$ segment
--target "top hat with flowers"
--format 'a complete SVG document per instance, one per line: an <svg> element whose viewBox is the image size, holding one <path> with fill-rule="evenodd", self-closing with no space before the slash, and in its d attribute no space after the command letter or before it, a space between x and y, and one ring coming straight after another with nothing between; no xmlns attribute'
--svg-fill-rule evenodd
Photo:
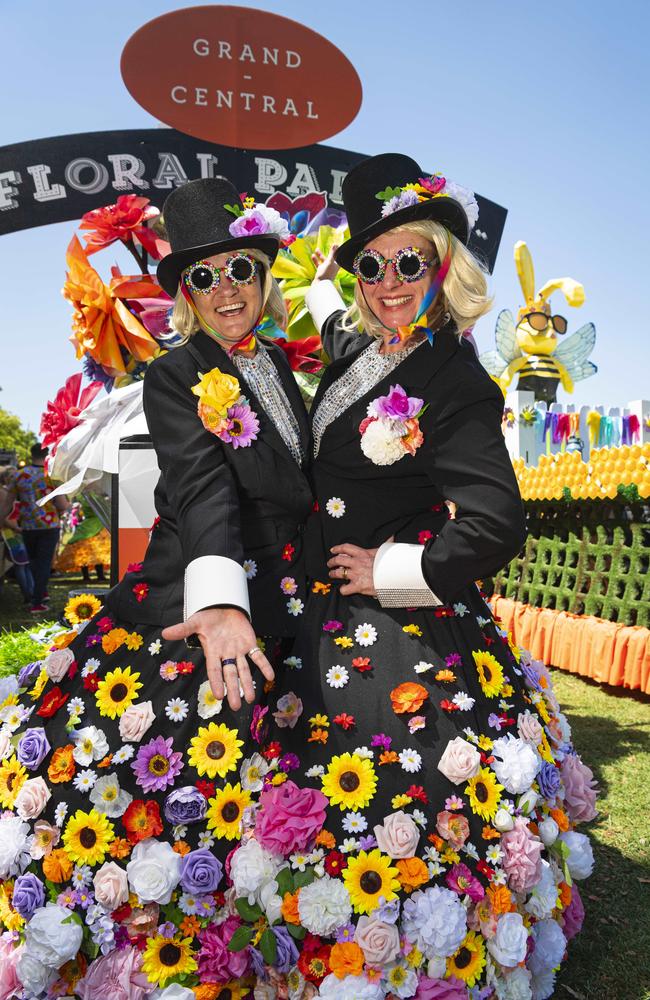
<svg viewBox="0 0 650 1000"><path fill-rule="evenodd" d="M403 154L385 153L364 160L352 169L343 180L342 193L351 237L340 246L335 256L338 264L352 273L355 256L368 242L386 231L417 220L433 220L444 226L466 246L470 231L478 217L478 205L472 193L439 174L427 175L413 159Z"/></svg>
<svg viewBox="0 0 650 1000"><path fill-rule="evenodd" d="M178 188L167 197L163 207L163 217L172 251L158 263L157 274L161 286L172 296L176 294L182 272L196 261L231 250L257 249L265 252L271 266L282 243L290 238L288 225L279 213L265 205L255 203L252 198L241 198L233 184L224 176L191 181Z"/></svg>

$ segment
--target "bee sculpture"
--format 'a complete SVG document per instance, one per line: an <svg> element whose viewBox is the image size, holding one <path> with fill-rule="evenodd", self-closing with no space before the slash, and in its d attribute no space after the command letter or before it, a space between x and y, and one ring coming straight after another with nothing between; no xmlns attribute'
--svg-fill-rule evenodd
<svg viewBox="0 0 650 1000"><path fill-rule="evenodd" d="M516 373L519 377L517 388L533 391L537 401L555 402L558 383L569 393L573 391L574 383L596 373L598 367L587 359L595 344L596 333L594 323L587 323L558 346L558 338L565 335L568 327L567 318L552 313L549 298L554 291L561 290L571 307L580 307L585 299L583 286L572 278L554 279L546 283L536 295L533 261L525 241L518 241L514 248L514 259L525 303L519 310L516 324L512 312L502 309L497 318L495 337L497 349L480 355L480 362L506 393Z"/></svg>

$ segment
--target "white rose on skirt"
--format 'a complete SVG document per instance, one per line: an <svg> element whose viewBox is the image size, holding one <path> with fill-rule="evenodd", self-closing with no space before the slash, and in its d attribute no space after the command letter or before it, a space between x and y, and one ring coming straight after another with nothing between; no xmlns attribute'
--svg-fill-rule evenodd
<svg viewBox="0 0 650 1000"><path fill-rule="evenodd" d="M502 966L508 968L516 966L525 958L528 932L523 922L522 916L518 913L509 912L501 916L498 921L495 936L487 942L488 949L495 960Z"/></svg>
<svg viewBox="0 0 650 1000"><path fill-rule="evenodd" d="M468 781L479 773L481 761L480 754L477 749L461 737L456 737L448 743L438 764L438 769L451 781L455 784L461 784Z"/></svg>
<svg viewBox="0 0 650 1000"><path fill-rule="evenodd" d="M0 879L12 877L23 872L32 859L30 853L31 837L29 837L30 829L29 825L16 816L8 816L0 820Z"/></svg>
<svg viewBox="0 0 650 1000"><path fill-rule="evenodd" d="M142 903L153 902L166 905L170 900L173 891L180 879L181 857L172 849L171 845L150 838L136 844L126 868L129 886Z"/></svg>
<svg viewBox="0 0 650 1000"><path fill-rule="evenodd" d="M592 847L588 837L583 834L571 831L560 834L559 840L565 843L569 849L567 864L571 877L579 880L590 876L594 866L594 857Z"/></svg>
<svg viewBox="0 0 650 1000"><path fill-rule="evenodd" d="M58 977L55 970L45 965L27 952L24 946L17 962L16 969L17 975L28 996L37 997L44 993L50 984Z"/></svg>
<svg viewBox="0 0 650 1000"><path fill-rule="evenodd" d="M83 933L82 926L70 918L70 909L49 903L35 911L25 928L25 946L27 954L52 969L57 969L75 956L81 944Z"/></svg>

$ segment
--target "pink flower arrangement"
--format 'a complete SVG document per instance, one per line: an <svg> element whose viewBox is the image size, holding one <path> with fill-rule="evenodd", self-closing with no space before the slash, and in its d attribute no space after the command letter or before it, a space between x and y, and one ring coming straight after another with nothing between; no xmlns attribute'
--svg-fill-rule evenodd
<svg viewBox="0 0 650 1000"><path fill-rule="evenodd" d="M445 810L438 813L437 816L436 828L439 835L445 840L456 850L462 847L468 839L470 833L468 820L465 816L459 813Z"/></svg>
<svg viewBox="0 0 650 1000"><path fill-rule="evenodd" d="M106 955L96 959L88 968L84 977L76 987L76 993L83 1000L93 1000L98 997L109 997L113 1000L142 1000L151 990L151 985L146 975L140 971L142 963L142 955L136 948L130 947L125 949L111 951Z"/></svg>
<svg viewBox="0 0 650 1000"><path fill-rule="evenodd" d="M417 990L414 996L414 1000L467 1000L468 995L467 990L463 982L455 977L451 977L445 980L437 979L432 979L427 976L422 976L419 981Z"/></svg>
<svg viewBox="0 0 650 1000"><path fill-rule="evenodd" d="M41 418L40 433L43 445L49 448L54 453L61 439L72 429L81 423L83 419L82 413L97 395L103 387L101 382L97 381L91 383L82 390L81 386L83 375L79 373L69 377L62 388L58 390L54 400L48 401L46 409Z"/></svg>
<svg viewBox="0 0 650 1000"><path fill-rule="evenodd" d="M229 951L228 945L233 935L241 923L237 917L229 916L220 926L213 923L199 933L200 950L198 957L198 970L201 982L219 983L223 984L232 979L237 979L245 975L249 966L249 959L248 948L240 951Z"/></svg>
<svg viewBox="0 0 650 1000"><path fill-rule="evenodd" d="M289 692L279 698L277 704L277 710L273 714L279 728L294 728L303 711L303 704L301 699L296 696L293 692Z"/></svg>
<svg viewBox="0 0 650 1000"><path fill-rule="evenodd" d="M361 449L368 459L376 465L390 465L401 459L406 454L413 456L424 440L419 424L419 418L426 408L422 399L408 396L405 390L398 384L390 387L388 395L376 398L368 405L367 415L358 427L361 438Z"/></svg>
<svg viewBox="0 0 650 1000"><path fill-rule="evenodd" d="M571 890L572 894L571 901L562 913L563 925L563 931L566 938L570 940L580 932L583 924L585 913L584 908L576 882L574 880Z"/></svg>
<svg viewBox="0 0 650 1000"><path fill-rule="evenodd" d="M266 787L260 795L260 808L256 819L255 836L262 846L273 854L287 857L295 851L304 850L311 845L324 825L328 800L324 794L317 789L299 788L291 779L278 786Z"/></svg>
<svg viewBox="0 0 650 1000"><path fill-rule="evenodd" d="M508 885L514 892L526 892L533 888L540 880L542 871L541 860L541 855L543 848L542 842L530 832L527 823L523 817L516 817L513 828L502 836L500 846L504 853L502 866L508 877Z"/></svg>
<svg viewBox="0 0 650 1000"><path fill-rule="evenodd" d="M448 887L461 896L468 895L473 902L477 902L484 898L485 892L484 887L476 877L472 875L471 871L464 863L457 863L446 873L445 880Z"/></svg>
<svg viewBox="0 0 650 1000"><path fill-rule="evenodd" d="M577 755L570 754L564 759L561 769L561 775L565 791L564 805L571 820L576 823L587 822L595 818L597 811L595 807L597 788L593 773L590 768L583 763Z"/></svg>

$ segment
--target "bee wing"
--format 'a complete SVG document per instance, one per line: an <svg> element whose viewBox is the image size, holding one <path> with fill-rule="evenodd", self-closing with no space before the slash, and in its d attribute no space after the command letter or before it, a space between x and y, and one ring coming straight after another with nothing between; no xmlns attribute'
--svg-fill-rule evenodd
<svg viewBox="0 0 650 1000"><path fill-rule="evenodd" d="M497 350L482 353L479 357L480 362L489 374L498 378L503 372L508 364Z"/></svg>
<svg viewBox="0 0 650 1000"><path fill-rule="evenodd" d="M554 352L554 356L570 370L570 365L578 365L587 359L595 344L596 332L594 323L587 323L558 346Z"/></svg>
<svg viewBox="0 0 650 1000"><path fill-rule="evenodd" d="M512 313L508 310L501 310L497 318L495 337L498 352L507 364L522 355L516 339L516 327Z"/></svg>

